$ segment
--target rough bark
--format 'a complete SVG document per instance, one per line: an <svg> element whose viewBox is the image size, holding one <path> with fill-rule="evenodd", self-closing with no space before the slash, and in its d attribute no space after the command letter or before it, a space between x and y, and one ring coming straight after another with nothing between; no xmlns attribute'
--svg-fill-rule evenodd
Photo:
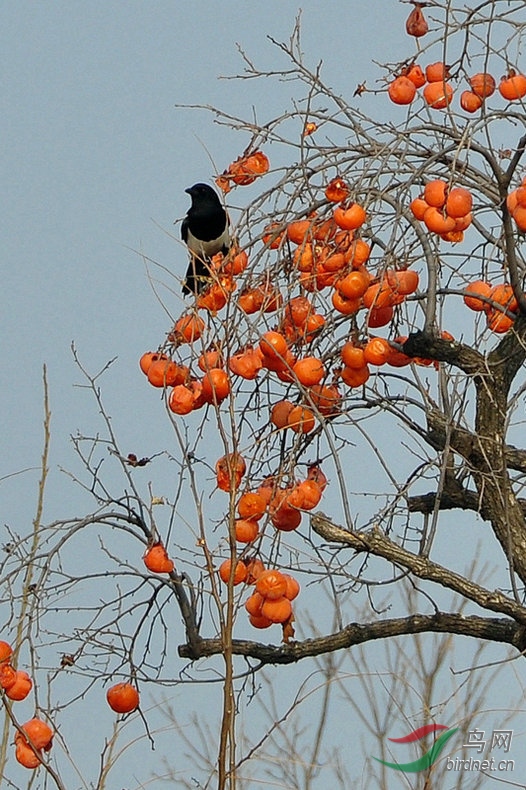
<svg viewBox="0 0 526 790"><path fill-rule="evenodd" d="M518 316L513 327L486 358L468 346L417 332L410 336L404 345L404 352L412 356L424 356L451 364L473 377L476 393L474 431L470 431L451 422L438 409L431 409L428 414L427 441L436 449L443 449L447 442L450 449L464 459L473 478L477 491L466 496L466 502L473 506L477 497L477 508L484 519L489 521L509 563L510 572L515 572L526 584L526 525L523 505L515 494L509 472L510 468L524 469L525 457L523 452L506 445L506 435L509 389L514 378L526 359L526 317ZM452 498L461 501L461 493L455 492Z"/></svg>
<svg viewBox="0 0 526 790"><path fill-rule="evenodd" d="M255 660L260 664L291 664L306 658L326 654L378 639L386 639L398 636L428 632L449 633L513 645L520 653L526 649L526 630L524 625L519 624L508 618L487 618L476 616L466 616L456 613L444 613L440 612L432 615L412 615L400 618L387 619L367 624L351 623L338 632L325 636L282 645L270 645L248 640L232 640L232 654ZM178 652L181 657L192 659L222 655L224 648L221 638L200 640L196 656L195 646L181 645Z"/></svg>

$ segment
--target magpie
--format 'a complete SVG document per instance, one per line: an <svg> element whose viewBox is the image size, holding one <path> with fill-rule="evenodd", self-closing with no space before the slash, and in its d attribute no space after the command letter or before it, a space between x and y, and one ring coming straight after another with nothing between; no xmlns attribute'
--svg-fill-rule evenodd
<svg viewBox="0 0 526 790"><path fill-rule="evenodd" d="M209 265L211 258L219 252L227 254L230 247L230 241L228 217L216 192L208 184L198 183L184 191L191 196L191 206L182 222L181 235L190 253L190 259L182 289L184 295L191 294L197 295L208 286L211 280Z"/></svg>

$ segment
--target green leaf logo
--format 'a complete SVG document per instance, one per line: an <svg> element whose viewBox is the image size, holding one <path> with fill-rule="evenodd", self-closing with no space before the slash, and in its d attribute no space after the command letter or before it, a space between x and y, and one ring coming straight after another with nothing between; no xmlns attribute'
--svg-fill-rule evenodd
<svg viewBox="0 0 526 790"><path fill-rule="evenodd" d="M435 732L439 730L446 730L437 739L429 751L416 760L408 763L396 763L385 761L375 757L373 759L386 766L402 772L411 773L419 772L430 768L438 758L442 750L451 737L458 731L458 728L447 729L444 725L436 725L435 724L425 726L413 731L403 738L395 739L389 739L394 742L403 743L414 742L421 739L431 732Z"/></svg>

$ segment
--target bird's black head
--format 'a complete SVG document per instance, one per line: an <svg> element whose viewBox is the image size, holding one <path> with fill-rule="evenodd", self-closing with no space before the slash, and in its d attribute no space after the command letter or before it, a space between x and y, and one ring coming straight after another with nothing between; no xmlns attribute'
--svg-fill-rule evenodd
<svg viewBox="0 0 526 790"><path fill-rule="evenodd" d="M205 183L198 183L187 189L184 191L191 196L193 205L196 203L206 203L206 202L220 205L220 201L218 196L214 189Z"/></svg>

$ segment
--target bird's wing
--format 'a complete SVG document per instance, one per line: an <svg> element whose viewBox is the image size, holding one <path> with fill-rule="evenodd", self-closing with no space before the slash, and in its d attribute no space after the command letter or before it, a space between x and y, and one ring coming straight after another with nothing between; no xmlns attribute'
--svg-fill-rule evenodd
<svg viewBox="0 0 526 790"><path fill-rule="evenodd" d="M187 242L188 234L189 221L188 216L185 216L185 217L182 222L181 227L181 236L182 240L186 243Z"/></svg>

